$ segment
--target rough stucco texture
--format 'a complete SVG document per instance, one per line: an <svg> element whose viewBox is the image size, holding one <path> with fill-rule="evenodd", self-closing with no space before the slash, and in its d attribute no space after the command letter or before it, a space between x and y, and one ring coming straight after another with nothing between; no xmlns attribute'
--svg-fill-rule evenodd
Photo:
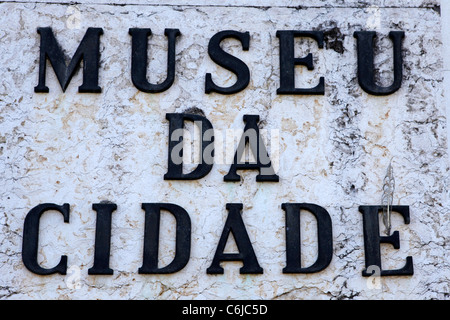
<svg viewBox="0 0 450 320"><path fill-rule="evenodd" d="M448 260L450 249L447 238L450 233L446 113L442 98L441 18L436 2L400 2L380 1L368 6L322 1L313 7L294 8L283 2L274 7L245 6L236 1L233 7L203 4L187 5L125 5L99 4L1 3L0 109L0 297L6 299L284 299L443 299L448 296L450 267ZM230 164L216 163L207 177L193 181L166 181L168 129L165 113L179 112L198 107L218 131L244 129L243 114L259 114L262 128L274 133L273 146L268 145L280 179L278 183L255 182L256 171L241 171L242 182L223 182ZM143 202L167 202L181 205L192 219L192 248L189 262L183 270L171 275L138 275L142 262L144 223ZM330 214L333 225L333 259L327 269L315 274L282 274L286 261L284 212L280 204L287 202L307 202L323 206ZM72 56L88 27L102 27L101 45L100 94L78 94L83 72L77 72L64 94L51 67L46 68L49 93L34 93L39 71L39 27L51 27L68 58ZM399 230L401 249L382 244L383 269L401 269L407 255L414 258L414 276L366 278L360 274L365 267L362 218L358 205L380 205L384 175L391 160L396 184L393 204L410 206L411 223L406 225L398 214L392 214L393 230ZM240 275L240 262L223 262L224 275L207 275L227 214L225 203L243 203L243 219L264 274ZM405 30L403 46L403 84L396 93L383 97L369 95L358 86L355 30L377 31L375 63L380 84L386 86L392 82L392 44L387 36L390 31ZM321 50L312 39L296 39L296 57L313 53L315 69L295 68L298 87L314 87L322 75L325 79L325 94L308 96L276 95L279 84L279 45L276 30L323 30L326 44ZM165 79L167 41L163 29L176 27L182 32L176 44L176 80L169 90L155 95L138 91L131 82L131 39L128 28L151 28L148 78L154 83ZM235 81L234 75L212 62L207 51L209 39L221 30L249 31L251 48L245 52L237 40L225 40L222 47L245 62L251 71L251 82L246 89L234 95L204 94L205 73L211 73L218 85L229 86ZM70 223L64 223L61 214L47 211L41 218L38 260L46 268L56 265L63 254L68 256L68 275L39 276L25 269L21 255L24 217L34 206L46 202L71 205ZM110 200L119 206L112 219L110 276L87 275L93 263L96 215L91 204ZM305 266L314 262L317 249L316 221L305 211L302 216L302 256ZM161 222L160 264L170 263L174 253L174 219L166 213ZM231 238L226 250L237 250Z"/></svg>

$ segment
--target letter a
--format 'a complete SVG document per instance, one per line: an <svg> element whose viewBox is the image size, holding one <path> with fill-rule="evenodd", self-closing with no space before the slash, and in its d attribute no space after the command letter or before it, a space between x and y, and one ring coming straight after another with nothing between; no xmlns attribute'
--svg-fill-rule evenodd
<svg viewBox="0 0 450 320"><path fill-rule="evenodd" d="M259 170L259 175L256 176L256 181L261 182L265 181L278 182L280 178L275 173L266 149L263 142L258 128L259 116L257 115L244 115L244 120L246 123L244 130L234 157L234 161L230 168L228 174L224 176L224 181L240 181L240 176L235 172L238 170L244 170L255 169ZM240 162L247 143L249 144L253 154L256 158L256 163L244 162Z"/></svg>

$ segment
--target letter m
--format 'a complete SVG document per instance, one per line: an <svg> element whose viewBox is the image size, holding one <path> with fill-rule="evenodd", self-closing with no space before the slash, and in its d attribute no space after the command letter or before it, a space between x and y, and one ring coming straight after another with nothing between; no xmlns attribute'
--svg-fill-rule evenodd
<svg viewBox="0 0 450 320"><path fill-rule="evenodd" d="M37 32L41 35L39 69L39 83L34 89L35 92L49 92L49 88L45 85L46 69L46 60L49 60L64 93L69 83L77 68L83 59L83 83L78 89L79 92L100 93L101 89L98 85L99 55L99 40L100 36L104 31L100 28L88 28L85 35L78 47L70 62L67 67L63 51L54 36L52 29L48 28L38 28Z"/></svg>

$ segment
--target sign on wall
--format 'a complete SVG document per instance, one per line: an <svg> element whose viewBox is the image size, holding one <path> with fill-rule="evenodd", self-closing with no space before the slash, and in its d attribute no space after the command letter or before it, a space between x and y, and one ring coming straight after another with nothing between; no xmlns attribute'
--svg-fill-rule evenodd
<svg viewBox="0 0 450 320"><path fill-rule="evenodd" d="M146 5L19 3L2 3L3 69L0 138L3 191L2 203L2 297L9 298L192 299L271 299L442 298L445 294L447 211L446 179L448 172L445 107L442 100L440 17L439 5L334 5L294 7L282 4L261 6L208 4Z"/></svg>

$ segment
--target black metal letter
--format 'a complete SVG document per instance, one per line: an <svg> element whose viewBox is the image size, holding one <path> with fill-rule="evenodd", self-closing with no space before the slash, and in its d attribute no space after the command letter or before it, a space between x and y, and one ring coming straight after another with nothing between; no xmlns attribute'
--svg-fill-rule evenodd
<svg viewBox="0 0 450 320"><path fill-rule="evenodd" d="M209 158L205 159L205 149L212 144L213 147L214 140L213 136L204 134L208 131L211 133L213 129L212 125L206 117L195 114L173 113L166 114L166 118L169 122L168 160L168 171L164 176L164 180L192 180L199 179L207 175L210 171L213 165L213 151L206 155ZM182 131L186 120L192 121L201 127L201 148L200 163L194 170L189 173L183 173L183 138Z"/></svg>
<svg viewBox="0 0 450 320"><path fill-rule="evenodd" d="M395 249L400 249L399 232L395 231L391 236L380 236L379 231L379 212L383 210L383 206L359 206L359 210L363 216L364 239L365 257L366 268L361 274L366 277L373 275L366 270L370 267L376 266L379 268L381 276L413 275L413 260L411 256L407 256L405 265L403 268L394 270L383 270L381 264L381 260L380 243L391 243ZM409 210L409 206L392 206L392 211L399 213L403 216L405 224L409 224L410 220Z"/></svg>
<svg viewBox="0 0 450 320"><path fill-rule="evenodd" d="M313 273L321 271L327 267L331 261L333 252L332 243L332 224L330 214L323 208L314 204L303 203L297 204L287 203L283 203L282 208L286 213L286 266L283 270L283 273ZM301 267L301 254L300 231L300 222L301 210L306 210L313 214L317 221L318 243L318 256L316 262L311 266L304 268Z"/></svg>
<svg viewBox="0 0 450 320"><path fill-rule="evenodd" d="M221 41L227 38L234 38L238 40L242 43L243 50L249 50L249 43L250 39L249 32L244 33L231 30L227 30L216 33L210 40L208 47L208 52L211 59L217 64L235 73L237 77L237 81L231 87L220 87L213 83L210 72L206 74L205 89L205 93L215 92L223 94L231 94L236 93L246 88L250 80L250 72L247 66L244 62L228 53L223 50L220 46Z"/></svg>
<svg viewBox="0 0 450 320"><path fill-rule="evenodd" d="M148 38L151 34L151 29L145 28L144 29L138 28L130 28L129 33L132 37L132 58L131 73L132 81L136 88L143 92L152 93L157 93L162 92L170 88L174 81L175 75L175 45L176 37L180 35L180 31L177 29L165 29L165 34L168 38L167 76L164 82L157 84L152 84L148 82L147 77Z"/></svg>
<svg viewBox="0 0 450 320"><path fill-rule="evenodd" d="M98 203L92 205L93 210L97 211L96 229L95 242L95 246L94 263L93 267L88 270L88 275L113 275L113 270L109 268L110 252L111 226L111 218L112 212L117 209L117 205L112 203Z"/></svg>
<svg viewBox="0 0 450 320"><path fill-rule="evenodd" d="M381 96L391 94L395 92L401 87L402 81L402 66L403 62L402 57L402 40L404 37L404 31L392 31L388 34L393 43L393 49L394 53L393 62L394 80L392 85L388 87L383 87L379 86L375 83L374 60L374 41L377 33L373 31L358 31L354 32L354 36L357 40L358 68L358 80L361 88L369 94Z"/></svg>
<svg viewBox="0 0 450 320"><path fill-rule="evenodd" d="M230 168L228 174L224 176L224 181L240 181L240 176L235 172L238 170L242 170L255 169L259 170L259 174L256 177L256 181L261 182L265 181L278 182L280 178L275 173L263 141L260 135L258 125L259 119L259 115L244 115L243 119L246 124L244 128L244 132L241 138L234 157L234 161ZM245 162L241 162L241 159L247 143L248 143L253 154L256 159L256 163Z"/></svg>
<svg viewBox="0 0 450 320"><path fill-rule="evenodd" d="M61 206L51 203L39 204L28 212L24 222L23 236L22 257L23 262L27 269L36 274L43 275L48 275L57 273L65 275L67 270L67 256L63 255L60 260L57 266L49 269L45 269L39 265L37 260L38 254L39 224L41 215L47 211L51 210L55 210L61 213L63 216L65 224L69 222L70 205L66 203Z"/></svg>
<svg viewBox="0 0 450 320"><path fill-rule="evenodd" d="M143 266L138 270L139 274L165 274L174 273L184 268L188 262L190 257L191 239L191 221L187 212L181 207L175 204L157 203L143 203L142 207L145 211L144 251L143 256ZM160 222L161 210L165 210L172 214L176 220L176 243L175 256L172 262L168 265L158 269L158 253L160 226Z"/></svg>
<svg viewBox="0 0 450 320"><path fill-rule="evenodd" d="M277 90L277 94L293 94L324 95L325 91L325 84L324 77L320 77L319 84L313 88L295 88L295 65L302 65L307 67L309 71L314 70L312 53L309 53L305 58L295 58L294 49L294 37L308 37L317 41L319 48L323 48L324 36L323 32L319 31L303 31L288 30L284 31L277 31L275 35L279 38L280 44L280 86Z"/></svg>
<svg viewBox="0 0 450 320"><path fill-rule="evenodd" d="M223 274L224 270L220 265L220 261L243 261L243 267L239 269L241 274L262 274L263 270L259 264L248 235L240 213L243 207L242 203L227 203L226 207L229 213L213 259L211 266L207 270L207 274ZM224 253L224 251L230 232L233 234L239 253Z"/></svg>
<svg viewBox="0 0 450 320"><path fill-rule="evenodd" d="M100 55L99 50L99 40L100 36L104 31L100 28L88 28L85 35L77 49L68 66L66 64L63 51L55 38L51 28L47 27L45 28L38 28L37 32L41 35L39 69L39 83L34 89L35 92L49 92L49 88L45 85L46 71L46 63L47 57L50 62L54 70L64 93L77 67L79 67L81 60L83 60L83 84L77 89L81 93L100 93L101 89L98 85L98 79Z"/></svg>

